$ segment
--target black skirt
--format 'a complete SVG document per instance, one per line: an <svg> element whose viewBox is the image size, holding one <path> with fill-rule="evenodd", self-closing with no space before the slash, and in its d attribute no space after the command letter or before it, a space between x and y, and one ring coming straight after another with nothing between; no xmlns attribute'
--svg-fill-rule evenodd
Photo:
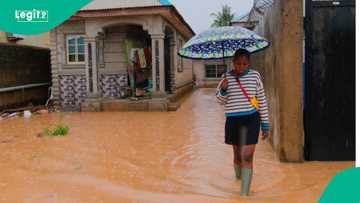
<svg viewBox="0 0 360 203"><path fill-rule="evenodd" d="M257 144L258 142L259 135L260 129L260 117L258 112L255 113L250 115L242 116L228 117L226 118L225 131L225 143L231 145L250 145Z"/></svg>

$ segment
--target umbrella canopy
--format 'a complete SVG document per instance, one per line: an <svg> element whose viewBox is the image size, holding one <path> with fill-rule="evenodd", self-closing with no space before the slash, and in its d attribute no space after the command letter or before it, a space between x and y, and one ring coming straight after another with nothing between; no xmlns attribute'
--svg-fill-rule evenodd
<svg viewBox="0 0 360 203"><path fill-rule="evenodd" d="M267 40L261 37L254 32L245 28L241 27L235 27L227 26L207 30L195 36L191 39L180 49L178 54L183 57L187 58L196 59L219 59L231 57L234 55L235 51L241 48L245 49L252 53L260 51L268 47L271 44Z"/></svg>

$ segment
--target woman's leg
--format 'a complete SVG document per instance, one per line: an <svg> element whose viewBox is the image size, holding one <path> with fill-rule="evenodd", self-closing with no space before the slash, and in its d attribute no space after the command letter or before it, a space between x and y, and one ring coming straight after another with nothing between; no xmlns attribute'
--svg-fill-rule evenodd
<svg viewBox="0 0 360 203"><path fill-rule="evenodd" d="M241 196L245 196L249 195L253 170L253 159L256 145L245 145L240 148L241 159L241 175L242 181Z"/></svg>
<svg viewBox="0 0 360 203"><path fill-rule="evenodd" d="M239 150L241 147L237 145L231 145L233 146L234 162L233 160L234 166L234 168L236 179L241 179L241 157L240 150Z"/></svg>

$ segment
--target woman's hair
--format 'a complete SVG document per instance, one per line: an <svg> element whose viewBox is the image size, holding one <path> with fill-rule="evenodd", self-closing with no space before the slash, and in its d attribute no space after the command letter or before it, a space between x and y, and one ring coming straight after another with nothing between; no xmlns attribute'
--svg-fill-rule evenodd
<svg viewBox="0 0 360 203"><path fill-rule="evenodd" d="M245 49L239 48L241 49L239 49L235 52L233 60L235 60L241 57L241 56L245 56L246 57L250 60L250 52Z"/></svg>

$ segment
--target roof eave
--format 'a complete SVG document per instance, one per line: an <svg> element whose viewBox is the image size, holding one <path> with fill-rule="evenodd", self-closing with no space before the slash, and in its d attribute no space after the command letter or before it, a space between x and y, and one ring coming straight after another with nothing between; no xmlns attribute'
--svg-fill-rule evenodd
<svg viewBox="0 0 360 203"><path fill-rule="evenodd" d="M184 19L173 5L167 5L165 6L154 6L138 7L118 8L102 9L80 10L69 19L69 21L83 20L89 18L111 17L122 16L126 16L147 15L160 15L170 22L175 27L180 24L186 28L182 33L185 37L190 38L195 35L195 33L188 23Z"/></svg>

